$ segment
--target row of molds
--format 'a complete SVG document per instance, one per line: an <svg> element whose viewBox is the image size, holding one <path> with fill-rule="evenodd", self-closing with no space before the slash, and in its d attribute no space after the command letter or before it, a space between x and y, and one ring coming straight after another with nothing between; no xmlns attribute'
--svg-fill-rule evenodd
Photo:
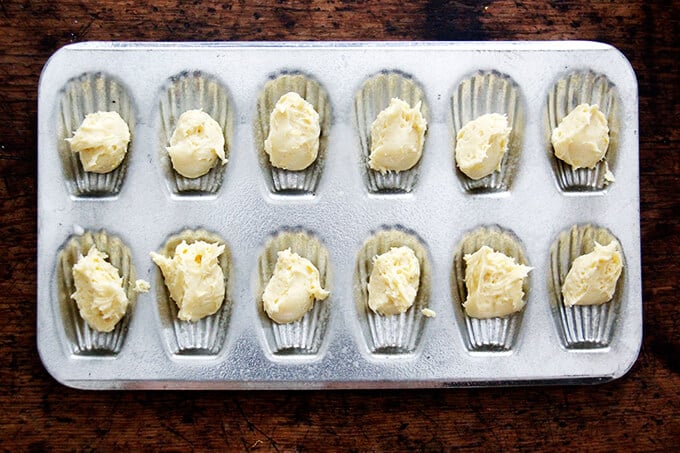
<svg viewBox="0 0 680 453"><path fill-rule="evenodd" d="M430 299L432 274L430 252L425 240L412 231L396 225L382 227L372 233L358 250L353 280L353 295L363 334L369 353L381 355L413 354L422 342L427 317L422 310L432 308ZM298 228L280 230L268 238L259 254L255 295L258 316L269 351L275 355L318 355L332 319L332 305L343 302L333 298L331 265L328 250L314 233ZM75 354L101 356L118 354L122 349L137 297L133 289L135 273L131 251L120 238L103 230L97 232L89 231L69 238L60 251L57 261L57 280L58 310L71 351ZM621 247L615 236L606 229L588 224L574 226L560 233L551 246L547 280L551 309L565 349L596 349L608 347L614 334L617 314L621 305L625 271L618 280L613 299L601 305L568 307L563 301L561 289L570 267L576 258L593 250L596 241L604 245L614 241ZM521 240L512 232L497 226L483 226L465 234L454 250L451 278L451 292L456 320L469 352L501 352L514 350L519 330L531 328L521 324L526 305L521 311L503 317L480 319L468 317L461 306L467 297L464 256L486 245L512 258L519 264L529 265ZM156 272L155 294L162 329L171 354L210 356L219 354L226 342L231 310L244 308L234 303L232 290L234 275L228 243L218 234L199 229L182 231L167 238L159 253L170 256L181 241L199 240L225 245L225 251L218 259L224 276L225 297L222 306L216 313L195 322L178 320L176 303L170 297L161 272ZM72 270L75 263L94 246L108 255L110 263L118 269L131 304L125 315L111 332L99 332L91 328L80 316L71 295L75 290ZM262 293L272 274L278 252L287 249L307 259L319 270L320 286L332 292L328 300L316 302L300 321L279 325L267 316L262 306ZM413 305L401 314L379 315L368 307L368 283L375 257L401 245L413 249L420 266L419 289ZM525 301L529 300L533 276L524 280L523 289ZM528 335L541 334L532 330Z"/></svg>
<svg viewBox="0 0 680 453"><path fill-rule="evenodd" d="M312 76L302 72L284 72L271 77L260 91L253 126L259 162L270 192L281 194L315 194L324 170L330 128L333 122L330 98L323 85ZM619 115L616 87L603 75L584 70L570 73L558 80L548 94L545 107L544 134L546 148L559 190L567 192L602 191L607 183L606 172L614 167L617 155ZM68 82L61 96L57 143L69 189L74 196L114 196L118 194L124 181L128 162L128 155L117 169L105 174L86 172L76 154L71 152L67 142L87 114L99 111L117 111L130 128L133 145L136 116L134 103L122 82L104 73L86 73ZM216 77L197 70L172 76L162 88L158 103L160 122L156 149L169 190L176 195L216 194L223 183L225 166L218 164L206 174L197 178L186 178L174 170L166 149L180 115L187 110L200 109L207 113L221 126L225 139L225 154L229 158L234 132L234 108L229 89ZM526 119L525 104L520 87L510 76L494 71L479 71L463 79L454 89L450 99L450 126L454 144L457 133L468 122L486 113L499 113L507 116L508 124L512 129L500 170L474 181L452 164L463 188L469 193L508 192L519 168ZM354 120L360 144L360 162L367 190L372 193L407 193L412 191L417 182L422 159L409 170L381 172L371 169L368 163L371 147L371 125L379 113L388 106L392 98L400 98L413 107L420 101L422 116L429 122L430 110L423 86L413 77L398 71L386 70L366 79L354 98ZM319 115L320 129L318 158L308 167L300 172L272 167L264 150L264 140L269 132L269 116L278 99L287 92L295 92L312 105ZM610 142L606 157L593 168L575 169L555 157L550 140L550 133L571 110L582 103L597 104L608 120L610 131Z"/></svg>

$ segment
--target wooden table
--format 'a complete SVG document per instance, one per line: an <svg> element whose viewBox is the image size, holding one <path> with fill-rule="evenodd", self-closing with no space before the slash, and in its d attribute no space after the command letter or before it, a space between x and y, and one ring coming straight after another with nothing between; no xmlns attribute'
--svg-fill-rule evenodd
<svg viewBox="0 0 680 453"><path fill-rule="evenodd" d="M261 450L439 450L449 447L476 449L522 449L583 448L589 450L661 450L680 445L680 246L680 196L680 115L678 49L679 2L551 1L496 1L470 6L476 2L415 2L387 0L373 2L313 1L276 2L273 6L256 6L259 2L247 0L225 5L204 1L159 0L154 6L142 1L63 1L1 1L0 10L0 299L0 445L3 450L97 450L142 449L203 450L207 448ZM631 61L639 79L642 243L645 337L639 360L627 376L615 382L599 386L399 391L228 392L88 392L69 389L55 382L42 367L36 351L36 99L39 74L46 59L62 45L87 40L294 40L510 40L591 39L615 44Z"/></svg>

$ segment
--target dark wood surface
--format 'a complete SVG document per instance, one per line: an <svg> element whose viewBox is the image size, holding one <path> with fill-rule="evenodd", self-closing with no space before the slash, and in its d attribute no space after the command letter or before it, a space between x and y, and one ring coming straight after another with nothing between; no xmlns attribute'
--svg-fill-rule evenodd
<svg viewBox="0 0 680 453"><path fill-rule="evenodd" d="M595 450L669 450L680 445L680 246L680 197L680 127L678 44L679 2L563 1L413 2L403 1L277 1L266 7L249 0L222 5L202 0L124 1L0 1L0 342L0 447L4 450L99 450L140 449L203 450L209 448L237 450L374 450L506 449L512 447L527 450L555 448ZM55 382L44 370L36 352L36 104L38 77L47 58L64 44L87 40L318 40L508 40L589 39L615 44L631 61L639 79L642 249L645 335L639 359L628 375L617 381L599 386L395 391L231 392L88 392L69 389Z"/></svg>

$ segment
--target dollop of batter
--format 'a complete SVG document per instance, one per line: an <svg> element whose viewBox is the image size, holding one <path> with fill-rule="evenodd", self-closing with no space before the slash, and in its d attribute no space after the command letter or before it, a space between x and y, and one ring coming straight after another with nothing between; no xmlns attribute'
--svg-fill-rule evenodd
<svg viewBox="0 0 680 453"><path fill-rule="evenodd" d="M173 167L179 174L188 178L197 178L209 172L217 164L218 158L223 165L227 162L225 151L225 140L222 129L219 124L208 114L200 110L188 110L180 115L170 141L170 146L166 148L170 156Z"/></svg>
<svg viewBox="0 0 680 453"><path fill-rule="evenodd" d="M308 259L304 258L288 249L277 252L277 259L273 274L266 286L262 297L264 309L268 316L274 321L280 324L295 322L302 318L313 306L315 300L324 300L331 294L321 287L319 270Z"/></svg>
<svg viewBox="0 0 680 453"><path fill-rule="evenodd" d="M381 111L371 126L371 149L369 159L369 165L371 169L382 172L407 170L415 166L421 157L424 143L424 137L427 127L427 123L421 112L421 104L420 100L412 109L407 102L397 98L393 98L388 107Z"/></svg>
<svg viewBox="0 0 680 453"><path fill-rule="evenodd" d="M70 146L72 152L77 153L85 171L96 173L108 173L117 168L125 158L130 140L130 133L128 125L116 111L89 113L71 138L66 139Z"/></svg>

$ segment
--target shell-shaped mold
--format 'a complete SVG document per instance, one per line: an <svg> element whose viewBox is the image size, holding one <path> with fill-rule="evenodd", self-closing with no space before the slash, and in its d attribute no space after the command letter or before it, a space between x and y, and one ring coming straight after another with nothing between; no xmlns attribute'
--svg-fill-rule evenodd
<svg viewBox="0 0 680 453"><path fill-rule="evenodd" d="M519 86L510 76L494 71L480 71L462 80L453 92L451 99L451 114L454 145L454 167L458 178L466 191L479 193L500 192L509 190L514 175L518 167L521 151L525 117L522 97ZM465 124L483 115L492 113L505 114L508 120L508 126L512 128L508 143L508 148L501 162L501 170L477 180L472 179L459 170L455 162L455 150L457 134Z"/></svg>
<svg viewBox="0 0 680 453"><path fill-rule="evenodd" d="M521 243L514 233L496 226L479 228L465 235L458 245L454 252L451 284L454 303L457 307L456 311L464 324L465 340L467 348L471 351L511 351L520 328L524 310L502 317L483 319L474 318L467 315L462 305L467 300L467 288L465 284L465 277L466 265L464 255L474 253L485 245L514 259L519 264L528 265ZM525 294L525 300L529 297L530 275L524 282L523 290Z"/></svg>
<svg viewBox="0 0 680 453"><path fill-rule="evenodd" d="M415 350L422 335L424 320L422 310L429 307L431 268L426 247L421 239L412 232L398 226L381 228L365 241L357 256L354 287L355 299L363 331L370 351L377 354L406 354L411 353ZM368 285L374 262L374 257L389 251L392 247L407 246L413 250L419 262L420 268L420 279L419 288L413 305L406 312L396 315L381 315L371 310L368 304L369 297L368 290Z"/></svg>
<svg viewBox="0 0 680 453"><path fill-rule="evenodd" d="M175 301L171 298L160 269L157 269L156 293L158 298L158 305L162 326L172 353L180 355L218 355L225 342L231 309L230 290L230 283L232 279L231 254L228 244L218 235L204 230L185 230L177 234L169 237L158 253L169 258L173 256L176 248L183 240L189 244L200 241L225 245L225 249L218 259L225 281L225 296L221 307L216 313L194 322L180 320L177 316L179 310Z"/></svg>
<svg viewBox="0 0 680 453"><path fill-rule="evenodd" d="M562 191L577 192L601 191L608 183L606 176L607 170L614 170L618 149L618 140L620 119L618 94L615 86L606 76L587 70L573 72L557 81L548 94L546 111L545 130L547 149L558 186ZM569 164L559 159L555 156L551 141L551 133L567 115L577 106L584 103L597 104L607 119L609 128L610 143L605 156L593 169L582 168L574 170Z"/></svg>
<svg viewBox="0 0 680 453"><path fill-rule="evenodd" d="M279 324L270 319L264 310L262 300L262 295L267 284L273 275L279 252L288 249L304 258L308 259L319 271L321 287L332 292L329 284L331 280L328 250L313 234L297 229L280 232L271 238L266 244L259 258L257 279L258 311L263 322L267 342L272 353L284 355L303 354L317 354L323 342L329 321L332 293L323 301L315 300L312 309L305 314L302 319L291 323Z"/></svg>
<svg viewBox="0 0 680 453"><path fill-rule="evenodd" d="M62 91L57 131L57 146L69 190L73 196L91 197L114 196L119 193L125 178L130 154L134 146L135 109L127 89L120 81L106 74L99 73L86 73L69 81ZM66 139L72 138L74 133L87 115L101 111L116 111L129 127L131 138L126 156L118 167L110 172L102 174L85 171L77 153L73 153Z"/></svg>
<svg viewBox="0 0 680 453"><path fill-rule="evenodd" d="M188 178L175 171L167 149L179 118L185 111L200 109L212 117L221 127L225 140L225 157L229 159L233 133L233 105L228 89L214 76L198 71L182 72L170 78L163 87L159 100L160 125L158 143L158 153L162 170L169 188L173 194L182 195L208 195L217 193L222 184L226 165L219 160L209 172L197 178Z"/></svg>
<svg viewBox="0 0 680 453"><path fill-rule="evenodd" d="M70 237L65 244L58 255L57 274L59 309L63 319L67 338L72 352L79 355L109 356L118 354L123 346L136 300L136 294L133 288L135 280L135 271L130 250L119 237L109 235L105 230L97 232L88 231L81 235ZM76 302L70 296L76 291L73 274L73 267L78 261L81 255L86 255L93 246L108 255L108 260L118 271L123 280L123 287L130 303L127 308L126 313L111 332L100 332L91 328L80 315Z"/></svg>
<svg viewBox="0 0 680 453"><path fill-rule="evenodd" d="M363 171L365 183L369 192L374 193L407 193L412 191L416 183L423 156L413 168L403 171L388 171L383 173L370 168L369 161L371 146L371 127L380 112L388 107L392 98L398 98L406 102L412 107L421 101L421 112L428 124L428 129L430 123L429 108L424 92L419 83L408 75L395 71L384 71L366 80L355 96L355 119L360 141L361 151L361 164ZM427 140L427 130L423 150L424 156Z"/></svg>
<svg viewBox="0 0 680 453"><path fill-rule="evenodd" d="M257 103L257 112L254 127L256 146L258 153L258 159L271 193L288 194L314 194L316 190L323 171L328 145L328 136L330 129L332 116L330 102L327 92L321 84L311 76L297 72L279 74L267 82L260 92ZM309 167L299 171L287 170L272 166L263 145L270 132L270 115L281 96L290 92L295 92L312 105L319 115L320 131L318 157Z"/></svg>
<svg viewBox="0 0 680 453"><path fill-rule="evenodd" d="M548 283L549 291L553 313L565 347L572 349L584 349L603 348L609 346L615 329L616 318L621 302L621 296L625 275L625 263L612 300L600 305L575 305L569 308L564 304L561 290L565 279L574 260L580 256L593 251L595 242L606 245L613 241L619 243L619 251L624 256L620 243L614 235L606 229L592 225L576 225L560 233L552 245L550 251L550 273Z"/></svg>

